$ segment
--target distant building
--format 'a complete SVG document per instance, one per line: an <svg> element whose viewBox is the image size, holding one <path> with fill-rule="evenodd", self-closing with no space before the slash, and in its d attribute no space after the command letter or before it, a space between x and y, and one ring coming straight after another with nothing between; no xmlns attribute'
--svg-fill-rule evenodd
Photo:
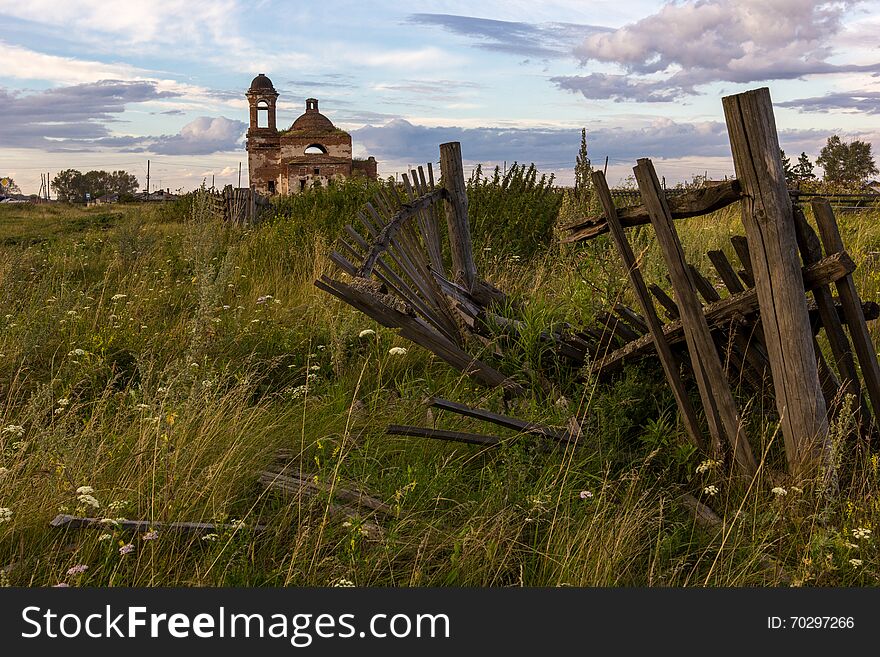
<svg viewBox="0 0 880 657"><path fill-rule="evenodd" d="M257 191L266 194L294 194L314 186L326 186L329 181L347 178L356 175L363 175L373 179L377 179L377 163L373 157L363 160L352 160L352 142L350 134L334 126L328 118L319 112L317 99L307 98L305 113L296 119L289 129L280 131L276 127L276 102L279 95L268 77L261 73L255 78L246 94L250 109L250 122L247 139L249 178Z"/></svg>

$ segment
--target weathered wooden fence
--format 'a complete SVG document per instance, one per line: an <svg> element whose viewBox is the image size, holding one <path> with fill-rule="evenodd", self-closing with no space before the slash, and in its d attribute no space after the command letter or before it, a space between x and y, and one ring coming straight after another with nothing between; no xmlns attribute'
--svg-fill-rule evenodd
<svg viewBox="0 0 880 657"><path fill-rule="evenodd" d="M212 189L207 191L209 203L217 215L222 216L224 220L241 225L253 225L259 222L260 216L271 204L268 198L255 191L254 187L246 188L236 188L229 185L220 190Z"/></svg>
<svg viewBox="0 0 880 657"><path fill-rule="evenodd" d="M831 477L832 458L828 435L829 420L842 410L844 394L854 395L862 435L874 439L880 404L880 367L865 322L880 315L877 303L861 301L851 279L855 266L844 247L830 203L825 198L812 198L819 238L785 184L769 90L759 89L723 99L737 178L703 188L670 193L662 188L650 159L640 159L635 169L640 204L617 209L602 172L592 176L604 214L570 224L567 242L590 240L609 231L626 270L641 313L618 302L588 327L556 326L541 336L562 357L576 364L587 364L584 376L605 377L632 360L658 356L676 398L689 439L704 453L727 458L743 475L754 475L759 460L743 429L731 384L775 399L790 473L797 476L823 471ZM505 294L480 278L473 259L466 190L459 143L440 145L442 185L435 185L431 164L403 176L403 189L385 188L358 216L359 228L349 225L330 259L351 278L346 282L325 276L315 284L426 349L486 386L501 386L508 397L523 392L517 382L474 354L474 344L489 355L503 348L505 335L517 334L523 323L499 311ZM687 261L674 222L716 211L739 201L746 235L730 238L737 266L720 249L706 254L727 293L723 296L704 273ZM657 285L647 285L626 235L627 227L652 224L669 273L674 299ZM433 406L568 445L583 440L577 418L565 429L547 427L434 398ZM493 446L502 440L497 436L394 425L389 433ZM709 431L706 437L686 389L695 381ZM826 359L816 339L824 330L834 359Z"/></svg>

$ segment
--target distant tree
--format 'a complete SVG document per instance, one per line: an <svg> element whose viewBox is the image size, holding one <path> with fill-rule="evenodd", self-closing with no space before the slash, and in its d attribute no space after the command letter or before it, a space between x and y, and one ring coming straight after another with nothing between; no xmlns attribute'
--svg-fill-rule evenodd
<svg viewBox="0 0 880 657"><path fill-rule="evenodd" d="M52 187L58 200L70 202L83 201L85 193L83 183L83 175L80 171L72 169L67 169L59 172L52 180Z"/></svg>
<svg viewBox="0 0 880 657"><path fill-rule="evenodd" d="M829 136L826 144L820 152L817 162L824 170L824 182L834 185L848 187L864 183L869 177L878 173L871 151L871 144L860 140L854 140L848 143L843 143L838 135Z"/></svg>
<svg viewBox="0 0 880 657"><path fill-rule="evenodd" d="M92 170L84 174L76 170L67 169L56 175L52 183L59 200L73 202L84 201L87 193L93 199L106 194L117 193L123 196L129 196L135 193L139 186L137 177L122 170L115 171L111 173L101 170Z"/></svg>
<svg viewBox="0 0 880 657"><path fill-rule="evenodd" d="M575 172L575 193L579 196L588 193L591 189L592 184L591 179L592 167L588 152L586 133L586 129L582 128L580 148L576 159Z"/></svg>
<svg viewBox="0 0 880 657"><path fill-rule="evenodd" d="M794 167L793 170L796 177L800 182L804 182L815 179L815 175L813 172L814 167L812 162L809 159L805 152L802 152L798 159L797 163Z"/></svg>
<svg viewBox="0 0 880 657"><path fill-rule="evenodd" d="M780 149L780 156L782 161L785 178L787 185L792 186L797 182L796 176L789 157L786 155L784 150Z"/></svg>
<svg viewBox="0 0 880 657"><path fill-rule="evenodd" d="M0 181L5 181L5 185L0 186L0 193L5 194L21 194L21 189L15 182L13 178L8 176L0 176Z"/></svg>

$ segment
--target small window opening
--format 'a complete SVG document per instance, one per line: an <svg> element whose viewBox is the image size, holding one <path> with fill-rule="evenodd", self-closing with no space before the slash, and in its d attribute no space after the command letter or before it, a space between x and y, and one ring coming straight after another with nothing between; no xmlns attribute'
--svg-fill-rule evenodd
<svg viewBox="0 0 880 657"><path fill-rule="evenodd" d="M320 169L318 168L314 168L313 173L315 175L319 175L320 173Z"/></svg>
<svg viewBox="0 0 880 657"><path fill-rule="evenodd" d="M319 144L313 144L309 146L304 150L304 154L327 154L327 150Z"/></svg>
<svg viewBox="0 0 880 657"><path fill-rule="evenodd" d="M257 128L269 128L269 106L267 101L262 100L257 103Z"/></svg>
<svg viewBox="0 0 880 657"><path fill-rule="evenodd" d="M275 192L275 181L269 181L268 184L268 189L269 193L274 194Z"/></svg>

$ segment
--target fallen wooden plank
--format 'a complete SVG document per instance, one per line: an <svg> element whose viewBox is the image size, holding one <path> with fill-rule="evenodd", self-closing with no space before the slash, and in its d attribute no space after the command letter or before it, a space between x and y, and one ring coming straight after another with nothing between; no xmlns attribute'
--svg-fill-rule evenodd
<svg viewBox="0 0 880 657"><path fill-rule="evenodd" d="M267 470L259 473L261 482L274 481L281 481L288 485L292 488L298 486L303 494L309 496L315 496L321 493L325 493L344 502L367 508L391 516L396 515L391 506L379 500L360 491L342 486L322 482L311 477L299 476L289 467L281 467L278 472Z"/></svg>
<svg viewBox="0 0 880 657"><path fill-rule="evenodd" d="M456 402L437 397L432 397L425 401L428 406L496 424L503 427L526 433L542 435L557 440L568 442L571 438L568 431L553 428L548 426L526 421L485 410L472 407Z"/></svg>
<svg viewBox="0 0 880 657"><path fill-rule="evenodd" d="M390 435L396 435L427 438L439 440L464 443L492 447L499 445L502 441L502 438L496 436L418 427L414 426L400 425L389 425L385 432Z"/></svg>
<svg viewBox="0 0 880 657"><path fill-rule="evenodd" d="M521 386L493 368L468 354L447 338L431 329L424 321L400 309L393 308L376 295L324 276L314 283L317 287L336 296L386 327L399 329L402 336L427 349L458 370L490 387L500 386L512 394L520 394L524 391Z"/></svg>
<svg viewBox="0 0 880 657"><path fill-rule="evenodd" d="M723 208L739 200L742 196L739 181L733 180L716 185L691 191L667 199L672 219L679 219L703 215ZM592 239L609 231L606 219L602 216L582 220L565 227L571 234L563 238L561 242L568 243ZM640 205L618 209L618 218L622 226L626 228L650 223L649 215L644 205Z"/></svg>
<svg viewBox="0 0 880 657"><path fill-rule="evenodd" d="M374 540L380 540L384 535L384 529L373 521L363 519L359 509L344 505L336 504L332 502L320 501L320 508L334 518L351 522L357 522L360 528L367 538ZM286 477L280 476L270 472L260 474L260 481L268 490L272 490L299 498L304 492L298 481L291 481Z"/></svg>

